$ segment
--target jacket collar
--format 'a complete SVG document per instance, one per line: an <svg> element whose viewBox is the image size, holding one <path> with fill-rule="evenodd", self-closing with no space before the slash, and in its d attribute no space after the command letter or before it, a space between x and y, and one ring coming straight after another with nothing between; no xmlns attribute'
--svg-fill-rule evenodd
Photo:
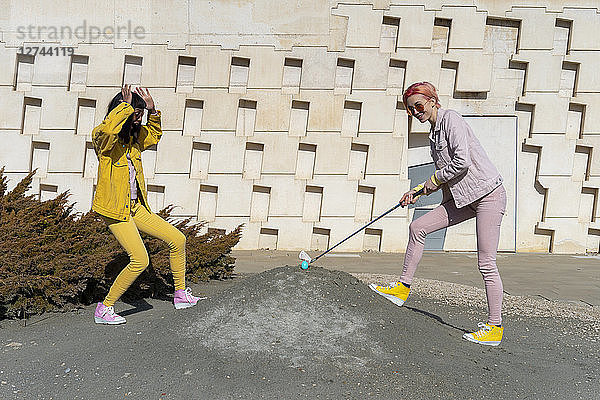
<svg viewBox="0 0 600 400"><path fill-rule="evenodd" d="M430 140L434 140L435 136L435 132L439 132L441 129L441 122L447 110L439 107L438 111L435 125L436 126L431 128L429 136Z"/></svg>

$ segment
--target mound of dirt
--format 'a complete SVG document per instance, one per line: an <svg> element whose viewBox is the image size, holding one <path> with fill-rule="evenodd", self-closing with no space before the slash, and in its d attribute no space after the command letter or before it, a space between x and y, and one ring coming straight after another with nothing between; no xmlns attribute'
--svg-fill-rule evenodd
<svg viewBox="0 0 600 400"><path fill-rule="evenodd" d="M357 279L347 273L315 267L305 272L296 267L284 266L245 279L242 283L210 300L208 308L188 330L189 335L201 337L202 344L213 349L238 353L267 353L275 355L298 367L312 361L329 362L345 367L364 367L371 360L387 356L381 346L378 331L383 329L372 313L374 293Z"/></svg>

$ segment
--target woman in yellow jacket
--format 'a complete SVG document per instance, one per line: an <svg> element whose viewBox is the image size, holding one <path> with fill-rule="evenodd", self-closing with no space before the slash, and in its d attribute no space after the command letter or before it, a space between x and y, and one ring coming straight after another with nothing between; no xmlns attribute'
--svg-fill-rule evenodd
<svg viewBox="0 0 600 400"><path fill-rule="evenodd" d="M147 195L141 160L141 152L149 147L158 143L162 135L160 111L156 111L153 99L148 90L138 88L132 93L130 85L125 85L109 104L108 113L104 121L93 130L93 145L99 160L98 173L98 181L93 201L92 209L103 216L110 230L129 255L130 261L117 277L104 300L98 303L94 314L95 322L101 324L121 324L126 322L124 318L114 312L114 304L149 264L148 255L138 230L167 242L170 250L170 265L175 285L174 304L176 310L193 306L201 299L192 295L190 289L185 287L185 236L175 227L152 212L148 206ZM145 127L141 125L144 109L148 110L148 121Z"/></svg>

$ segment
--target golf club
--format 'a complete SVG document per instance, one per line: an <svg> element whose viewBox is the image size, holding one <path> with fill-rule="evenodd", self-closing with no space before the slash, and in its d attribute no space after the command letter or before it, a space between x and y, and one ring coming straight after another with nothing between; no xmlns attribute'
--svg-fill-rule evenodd
<svg viewBox="0 0 600 400"><path fill-rule="evenodd" d="M332 247L328 249L314 258L311 258L303 249L300 253L298 258L302 260L301 267L304 270L308 269L309 265L317 260L350 238L356 234L401 206L400 201L399 203L368 223L351 234L336 244ZM412 196L420 196L423 192L424 188L422 188Z"/></svg>

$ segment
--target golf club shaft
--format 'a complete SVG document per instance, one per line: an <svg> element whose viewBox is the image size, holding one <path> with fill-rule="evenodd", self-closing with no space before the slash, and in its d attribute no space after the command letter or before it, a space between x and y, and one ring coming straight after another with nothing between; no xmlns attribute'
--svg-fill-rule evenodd
<svg viewBox="0 0 600 400"><path fill-rule="evenodd" d="M360 228L344 239L332 247L328 249L324 252L320 254L310 261L311 263L314 262L324 255L326 254L344 242L356 234L372 224L401 206L400 201L399 203L367 224ZM423 194L423 188L422 188L412 196L417 196Z"/></svg>

